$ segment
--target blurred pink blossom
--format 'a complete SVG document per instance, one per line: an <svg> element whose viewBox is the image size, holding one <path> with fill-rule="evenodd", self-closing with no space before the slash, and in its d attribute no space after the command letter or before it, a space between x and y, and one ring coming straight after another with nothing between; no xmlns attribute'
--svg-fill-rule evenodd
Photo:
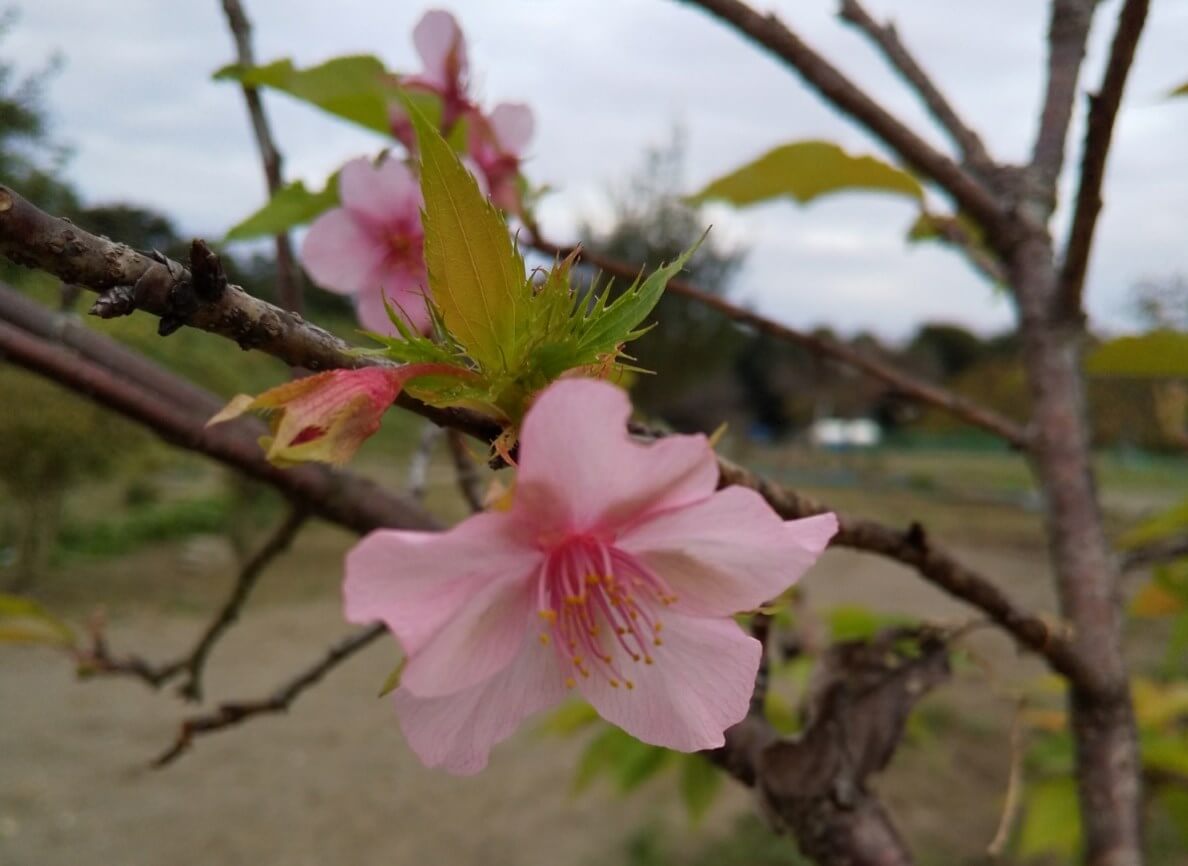
<svg viewBox="0 0 1188 866"><path fill-rule="evenodd" d="M586 698L604 718L646 742L686 752L721 747L725 730L745 716L762 649L731 617L775 598L812 565L837 529L832 513L785 523L754 490L732 487L717 492L717 462L705 436L671 436L648 445L633 440L625 429L631 408L625 392L602 381L573 379L557 381L540 395L522 425L519 471L510 508L477 514L443 534L381 529L364 538L346 557L345 616L352 622L384 621L402 646L408 659L393 700L403 733L424 764L470 774L485 767L491 747L509 736L527 716L562 701L571 689Z"/></svg>
<svg viewBox="0 0 1188 866"><path fill-rule="evenodd" d="M468 150L470 156L485 178L491 201L506 212L521 214L522 204L519 183L520 164L534 130L534 119L529 106L518 103L500 103L487 118L475 113L468 135Z"/></svg>
<svg viewBox="0 0 1188 866"><path fill-rule="evenodd" d="M365 329L395 336L396 332L385 310L384 296L415 329L427 334L431 321L425 296L427 284L423 250L423 232L420 215L422 199L418 183L407 166L395 159L387 159L377 166L364 157L345 164L338 179L341 206L325 212L314 221L304 241L300 257L312 280L327 290L353 296L358 319Z"/></svg>

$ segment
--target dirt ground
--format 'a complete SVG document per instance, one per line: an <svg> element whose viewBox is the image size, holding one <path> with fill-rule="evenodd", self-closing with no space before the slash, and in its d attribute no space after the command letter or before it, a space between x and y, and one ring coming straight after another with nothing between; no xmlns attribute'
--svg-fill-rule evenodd
<svg viewBox="0 0 1188 866"><path fill-rule="evenodd" d="M262 719L200 740L193 752L162 772L144 766L170 739L186 708L168 692L153 693L134 680L76 682L67 660L47 650L0 648L0 862L3 866L152 865L167 863L269 864L383 863L390 864L583 864L623 862L625 841L641 826L661 823L689 850L751 807L746 793L732 786L703 824L691 829L666 777L624 800L605 787L572 796L573 768L582 743L524 730L496 752L489 770L463 780L421 768L403 743L387 702L373 697L397 658L393 644L370 647L298 701L288 716ZM951 718L947 743L905 747L880 785L909 838L936 856L976 855L994 833L1007 771L1009 702L994 691L1040 670L988 630L972 640L995 674L993 689L983 677L964 677L929 702L932 715ZM211 699L261 696L345 632L337 601L337 567L349 536L315 526L270 571L244 617L213 654L206 681ZM109 632L114 645L160 659L187 647L233 571L209 538L206 551L199 542L147 551L130 558L62 570L43 586L42 595L80 616L97 599L114 596ZM807 579L806 594L815 608L849 602L957 621L969 613L901 568L853 553L830 552ZM973 548L960 551L974 564L1000 576L1016 596L1048 604L1042 554L1026 545L1017 550Z"/></svg>

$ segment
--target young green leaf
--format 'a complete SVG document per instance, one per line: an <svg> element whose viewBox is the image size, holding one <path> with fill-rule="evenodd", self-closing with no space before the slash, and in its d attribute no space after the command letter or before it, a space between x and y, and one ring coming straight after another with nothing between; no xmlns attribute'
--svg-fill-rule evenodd
<svg viewBox="0 0 1188 866"><path fill-rule="evenodd" d="M681 796L691 820L695 823L701 821L721 789L724 774L701 754L686 754L681 756L681 768L679 784Z"/></svg>
<svg viewBox="0 0 1188 866"><path fill-rule="evenodd" d="M1118 338L1104 343L1091 353L1086 363L1087 371L1092 375L1137 378L1188 378L1188 332L1165 330L1158 330L1142 335Z"/></svg>
<svg viewBox="0 0 1188 866"><path fill-rule="evenodd" d="M70 626L39 603L30 599L14 595L0 594L0 643L31 643L61 646L69 646L75 644L75 635Z"/></svg>
<svg viewBox="0 0 1188 866"><path fill-rule="evenodd" d="M407 106L416 131L421 162L421 179L424 207L425 256L432 293L447 331L485 372L511 369L516 359L510 354L519 342L532 293L522 259L510 237L503 217L481 192L475 180L437 129L430 125L415 106Z"/></svg>
<svg viewBox="0 0 1188 866"><path fill-rule="evenodd" d="M852 156L832 142L811 140L791 143L778 147L731 173L715 180L691 197L695 203L713 199L723 199L737 206L743 206L787 195L802 205L825 195L854 190L888 193L905 196L918 201L923 200L923 187L910 173L871 156Z"/></svg>
<svg viewBox="0 0 1188 866"><path fill-rule="evenodd" d="M396 94L392 76L388 73L380 60L369 54L335 58L307 69L299 69L287 58L262 66L248 67L234 63L219 70L213 76L218 80L234 80L246 85L277 89L334 115L386 135L392 131L389 108Z"/></svg>
<svg viewBox="0 0 1188 866"><path fill-rule="evenodd" d="M303 182L299 180L291 183L278 190L265 205L229 230L225 239L231 241L275 235L311 221L339 203L338 174L334 173L328 180L323 190L316 192L307 190Z"/></svg>

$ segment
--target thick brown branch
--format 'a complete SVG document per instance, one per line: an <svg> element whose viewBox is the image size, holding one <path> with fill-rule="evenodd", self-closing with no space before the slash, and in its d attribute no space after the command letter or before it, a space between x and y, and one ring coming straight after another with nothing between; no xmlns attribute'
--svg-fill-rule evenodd
<svg viewBox="0 0 1188 866"><path fill-rule="evenodd" d="M1005 249L1007 229L1002 208L994 195L976 179L950 158L936 150L891 114L788 28L778 16L759 12L740 0L682 0L712 14L774 55L794 70L836 108L853 118L892 148L908 164L933 181L954 199L962 210L978 221L995 247Z"/></svg>
<svg viewBox="0 0 1188 866"><path fill-rule="evenodd" d="M681 279L671 279L666 287L669 293L680 295L716 311L734 321L780 340L798 345L816 354L841 363L889 386L903 396L938 408L972 425L1000 437L1016 448L1025 449L1027 444L1027 432L1015 422L960 395L906 373L835 340L795 330L717 296ZM563 247L538 238L533 241L533 247L546 254L562 258L576 252L585 260L614 276L632 279L641 271L639 266L615 260L583 248Z"/></svg>
<svg viewBox="0 0 1188 866"><path fill-rule="evenodd" d="M88 396L92 400L149 427L167 441L214 458L252 478L272 486L298 506L308 507L311 513L361 533L383 526L426 529L440 528L436 521L420 508L366 480L350 474L314 465L284 470L267 463L258 444L254 425L230 424L206 428L202 417L127 381L100 366L11 325L0 323L0 357Z"/></svg>
<svg viewBox="0 0 1188 866"><path fill-rule="evenodd" d="M83 230L68 221L46 214L8 187L0 186L0 254L19 264L40 269L101 294L92 312L106 318L142 310L163 318L163 323L185 324L231 339L244 349L259 349L293 366L313 370L388 365L382 358L359 355L345 342L293 313L251 296L238 286L228 285L216 298L197 298L190 270L168 259L159 260ZM502 431L490 420L470 411L432 408L402 393L396 404L436 422L489 441Z"/></svg>
<svg viewBox="0 0 1188 866"><path fill-rule="evenodd" d="M319 660L280 686L267 698L255 700L223 703L212 713L192 717L184 722L174 743L153 761L153 766L160 768L172 763L191 747L196 737L234 726L257 716L286 712L297 697L321 680L325 675L385 633L387 628L380 623L360 630L332 645Z"/></svg>
<svg viewBox="0 0 1188 866"><path fill-rule="evenodd" d="M1045 207L1045 219L1056 207L1056 186L1063 164L1069 125L1071 120L1078 80L1097 0L1052 0L1048 36L1048 69L1045 96L1031 162L1039 189L1035 190Z"/></svg>
<svg viewBox="0 0 1188 866"><path fill-rule="evenodd" d="M283 159L273 138L259 89L244 83L242 90L263 168L269 194L274 196L283 184ZM290 237L286 231L275 235L277 266L277 284L280 306L298 313L303 313L302 282L300 271L296 267ZM250 22L239 0L222 0L223 9L235 44L238 64L247 67L255 66Z"/></svg>
<svg viewBox="0 0 1188 866"><path fill-rule="evenodd" d="M1107 160L1118 111L1139 40L1148 14L1149 0L1127 0L1121 9L1103 79L1097 93L1090 95L1088 121L1081 162L1079 182L1071 225L1064 252L1055 305L1059 315L1076 320L1082 316L1082 295L1095 228L1102 205L1102 188Z"/></svg>
<svg viewBox="0 0 1188 866"><path fill-rule="evenodd" d="M966 163L976 172L984 172L995 167L979 136L963 121L932 79L902 42L893 24L880 25L858 0L842 0L839 14L842 19L854 25L876 45L893 68L910 84L934 118L958 147Z"/></svg>
<svg viewBox="0 0 1188 866"><path fill-rule="evenodd" d="M186 679L177 690L183 697L196 702L202 700L202 683L206 660L217 641L236 621L248 597L254 588L259 578L270 563L288 548L306 521L309 514L302 508L292 508L284 520L242 567L229 596L191 651L181 662L180 669L186 673Z"/></svg>

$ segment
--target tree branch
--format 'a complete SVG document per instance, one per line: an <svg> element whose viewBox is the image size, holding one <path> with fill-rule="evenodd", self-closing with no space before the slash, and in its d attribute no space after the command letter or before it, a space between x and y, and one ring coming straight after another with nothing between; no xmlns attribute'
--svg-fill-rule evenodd
<svg viewBox="0 0 1188 866"><path fill-rule="evenodd" d="M212 713L194 716L184 721L174 743L152 762L154 767L161 768L173 762L191 748L196 737L237 725L258 716L286 712L297 697L321 680L325 675L354 655L386 632L386 625L376 624L360 630L332 645L320 659L281 685L268 697L262 699L223 703Z"/></svg>
<svg viewBox="0 0 1188 866"><path fill-rule="evenodd" d="M245 292L242 288L228 283L216 297L198 297L190 270L166 258L157 259L92 234L63 219L46 214L10 188L0 185L0 253L19 265L42 269L101 294L91 312L108 319L142 309L160 317L166 334L184 324L231 339L244 349L259 349L293 366L314 370L392 365L384 359L357 354L347 343L289 311L282 310ZM474 412L430 407L402 392L396 404L436 422L489 441L501 433L498 424Z"/></svg>
<svg viewBox="0 0 1188 866"><path fill-rule="evenodd" d="M947 552L933 545L920 524L912 524L907 531L900 531L872 521L854 518L838 513L839 531L832 544L881 555L910 567L939 589L981 611L1023 646L1045 659L1052 668L1074 682L1093 682L1093 672L1085 667L1074 652L1067 636L1055 630L1039 616L1018 605L990 580L964 565ZM830 511L824 504L773 483L743 467L720 458L721 486L736 484L756 489L784 519L794 519Z"/></svg>
<svg viewBox="0 0 1188 866"><path fill-rule="evenodd" d="M1188 534L1156 541L1128 551L1122 556L1120 564L1120 571L1127 572L1136 570L1182 558L1188 558Z"/></svg>
<svg viewBox="0 0 1188 866"><path fill-rule="evenodd" d="M996 197L975 178L950 158L936 150L886 110L795 34L775 14L762 14L741 0L682 0L710 13L762 47L794 70L825 99L839 110L848 115L889 146L909 165L933 181L953 198L961 209L977 220L996 249L1006 248L1008 230L1003 209Z"/></svg>
<svg viewBox="0 0 1188 866"><path fill-rule="evenodd" d="M902 395L940 409L968 423L1003 439L1017 449L1026 449L1028 439L1026 431L1015 422L960 395L906 373L835 340L795 330L728 301L681 279L671 279L667 286L667 291L687 298L719 313L736 322L783 341L798 345L816 354L841 363L889 386ZM532 241L532 246L548 255L563 258L575 252L583 259L612 275L632 280L639 274L640 267L606 257L582 247L563 247L538 237Z"/></svg>
<svg viewBox="0 0 1188 866"><path fill-rule="evenodd" d="M1097 219L1103 204L1101 194L1106 164L1118 112L1139 39L1143 31L1149 8L1149 0L1126 0L1121 10L1102 81L1097 93L1090 94L1088 120L1082 156L1078 189L1059 279L1056 303L1057 314L1070 319L1079 319L1082 314L1082 295Z"/></svg>
<svg viewBox="0 0 1188 866"><path fill-rule="evenodd" d="M152 429L166 441L213 458L254 479L272 486L297 505L308 508L311 513L360 533L384 526L415 529L436 529L440 526L427 512L371 482L347 472L311 465L283 470L267 462L257 442L259 425L235 423L206 428L203 417L181 408L155 392L145 390L102 367L9 324L0 322L0 358L53 380Z"/></svg>
<svg viewBox="0 0 1188 866"><path fill-rule="evenodd" d="M308 518L308 513L302 508L294 507L264 543L243 566L227 599L191 651L181 662L180 669L188 675L177 691L186 699L197 702L202 700L202 679L207 658L220 637L235 623L243 606L259 578L270 563L288 548Z"/></svg>
<svg viewBox="0 0 1188 866"><path fill-rule="evenodd" d="M456 431L450 429L447 433L447 442L455 470L455 474L458 487L471 510L476 513L484 509L484 495L478 465L469 453L466 440Z"/></svg>
<svg viewBox="0 0 1188 866"><path fill-rule="evenodd" d="M1044 220L1056 207L1056 187L1063 164L1066 144L1081 66L1084 58L1093 15L1098 0L1051 0L1048 39L1049 52L1046 91L1037 134L1032 153L1031 165L1038 187L1036 192L1042 199L1045 207Z"/></svg>
<svg viewBox="0 0 1188 866"><path fill-rule="evenodd" d="M966 163L977 173L986 173L995 167L980 138L960 117L936 84L902 42L893 24L879 25L858 0L842 0L839 14L842 19L858 28L875 44L890 64L912 87L933 117L958 147Z"/></svg>
<svg viewBox="0 0 1188 866"><path fill-rule="evenodd" d="M274 196L283 184L283 159L273 138L259 89L244 83L242 89L258 151L261 159L269 194ZM277 282L280 307L299 313L303 313L302 278L296 266L290 238L287 232L280 232L274 238L277 261ZM236 47L237 61L241 66L251 67L255 65L250 22L239 0L222 0L223 9Z"/></svg>

